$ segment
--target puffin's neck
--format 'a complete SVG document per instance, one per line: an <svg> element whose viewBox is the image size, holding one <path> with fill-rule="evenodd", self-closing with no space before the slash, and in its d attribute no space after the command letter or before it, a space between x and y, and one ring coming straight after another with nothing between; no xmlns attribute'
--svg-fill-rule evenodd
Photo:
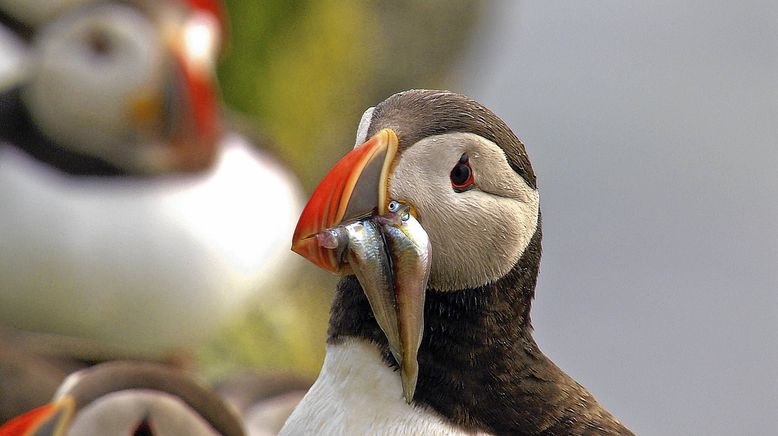
<svg viewBox="0 0 778 436"><path fill-rule="evenodd" d="M21 91L19 87L11 90L0 93L0 143L5 141L22 150L33 157L68 174L82 176L125 176L125 172L102 160L74 152L61 147L49 139L38 129L21 101Z"/></svg>
<svg viewBox="0 0 778 436"><path fill-rule="evenodd" d="M425 330L419 353L419 376L414 402L428 406L467 430L506 434L572 434L579 430L598 430L604 434L629 434L585 389L565 374L540 351L533 338L529 312L537 278L540 256L541 229L540 225L519 262L506 276L491 284L474 289L446 292L428 290L425 307ZM363 338L376 343L388 365L396 366L383 333L377 325L361 287L352 275L339 282L332 310L329 331L329 342L335 345L347 337Z"/></svg>

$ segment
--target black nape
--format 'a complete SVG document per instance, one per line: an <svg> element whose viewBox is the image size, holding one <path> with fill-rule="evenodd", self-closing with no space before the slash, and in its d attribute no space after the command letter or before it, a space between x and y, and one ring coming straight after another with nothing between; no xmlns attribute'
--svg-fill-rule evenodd
<svg viewBox="0 0 778 436"><path fill-rule="evenodd" d="M34 35L34 30L31 26L24 23L11 16L4 10L0 7L0 26L4 27L9 30L23 40L27 42L31 41Z"/></svg>
<svg viewBox="0 0 778 436"><path fill-rule="evenodd" d="M6 143L12 145L33 157L67 174L78 176L126 176L126 172L100 159L71 151L61 146L44 135L34 123L24 104L21 86L0 93L0 143Z"/></svg>

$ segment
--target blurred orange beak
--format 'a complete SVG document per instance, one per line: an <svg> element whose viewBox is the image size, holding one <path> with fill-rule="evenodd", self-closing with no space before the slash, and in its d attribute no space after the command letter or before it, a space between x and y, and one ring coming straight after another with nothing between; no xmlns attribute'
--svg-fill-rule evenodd
<svg viewBox="0 0 778 436"><path fill-rule="evenodd" d="M174 134L171 145L179 167L184 170L200 170L210 165L216 157L218 141L221 133L218 89L213 70L193 62L187 58L179 57L180 72L181 76L179 96L184 103L183 110L179 111L177 120L173 120L171 124L174 128Z"/></svg>
<svg viewBox="0 0 778 436"><path fill-rule="evenodd" d="M398 149L398 138L392 129L383 129L367 141L356 147L335 164L319 184L302 212L293 236L292 250L324 269L339 274L346 274L350 271L336 257L334 251L320 246L316 235L321 231L372 213L385 214L388 203L388 177Z"/></svg>
<svg viewBox="0 0 778 436"><path fill-rule="evenodd" d="M150 138L160 140L167 145L167 152L155 166L162 170L199 171L209 167L216 158L221 131L221 124L219 108L219 93L214 70L217 53L218 35L215 23L202 19L204 15L200 13L180 22L175 21L166 35L167 52L171 59L162 84L157 85L131 96L128 102L129 119L137 131L142 132Z"/></svg>
<svg viewBox="0 0 778 436"><path fill-rule="evenodd" d="M0 427L0 436L28 436L41 435L64 436L66 433L66 428L73 414L74 403L71 397L65 396L60 400L32 410L7 422Z"/></svg>
<svg viewBox="0 0 778 436"><path fill-rule="evenodd" d="M212 34L213 43L212 46L214 59L218 58L220 54L229 38L229 26L227 14L222 1L220 0L186 0L187 6L192 10L196 20L207 26Z"/></svg>

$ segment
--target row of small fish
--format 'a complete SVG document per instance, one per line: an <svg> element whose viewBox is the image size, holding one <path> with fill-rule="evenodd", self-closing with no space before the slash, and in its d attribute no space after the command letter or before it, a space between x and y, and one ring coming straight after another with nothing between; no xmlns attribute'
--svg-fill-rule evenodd
<svg viewBox="0 0 778 436"><path fill-rule="evenodd" d="M379 326L386 336L393 356L400 366L403 390L406 400L409 404L413 397L418 375L417 355L424 329L424 303L431 262L431 245L427 234L410 211L410 207L397 201L390 201L387 214L369 216L319 232L316 236L321 247L333 250L340 263L348 265L362 286Z"/></svg>

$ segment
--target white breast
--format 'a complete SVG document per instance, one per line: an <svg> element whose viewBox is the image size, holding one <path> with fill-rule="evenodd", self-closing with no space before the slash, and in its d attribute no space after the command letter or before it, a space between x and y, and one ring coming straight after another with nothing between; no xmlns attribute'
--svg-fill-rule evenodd
<svg viewBox="0 0 778 436"><path fill-rule="evenodd" d="M434 411L418 406L409 405L404 401L399 374L385 364L376 346L357 339L353 339L337 345L328 345L325 360L319 377L300 404L289 418L280 434L285 435L457 435L470 434L448 423Z"/></svg>
<svg viewBox="0 0 778 436"><path fill-rule="evenodd" d="M205 174L148 179L68 177L9 146L0 147L0 322L31 330L73 335L122 344L144 352L161 353L172 347L187 346L203 339L246 303L246 299L285 273L293 256L288 248L294 224L302 205L297 183L282 167L256 153L245 140L232 134L224 141L217 165Z"/></svg>

